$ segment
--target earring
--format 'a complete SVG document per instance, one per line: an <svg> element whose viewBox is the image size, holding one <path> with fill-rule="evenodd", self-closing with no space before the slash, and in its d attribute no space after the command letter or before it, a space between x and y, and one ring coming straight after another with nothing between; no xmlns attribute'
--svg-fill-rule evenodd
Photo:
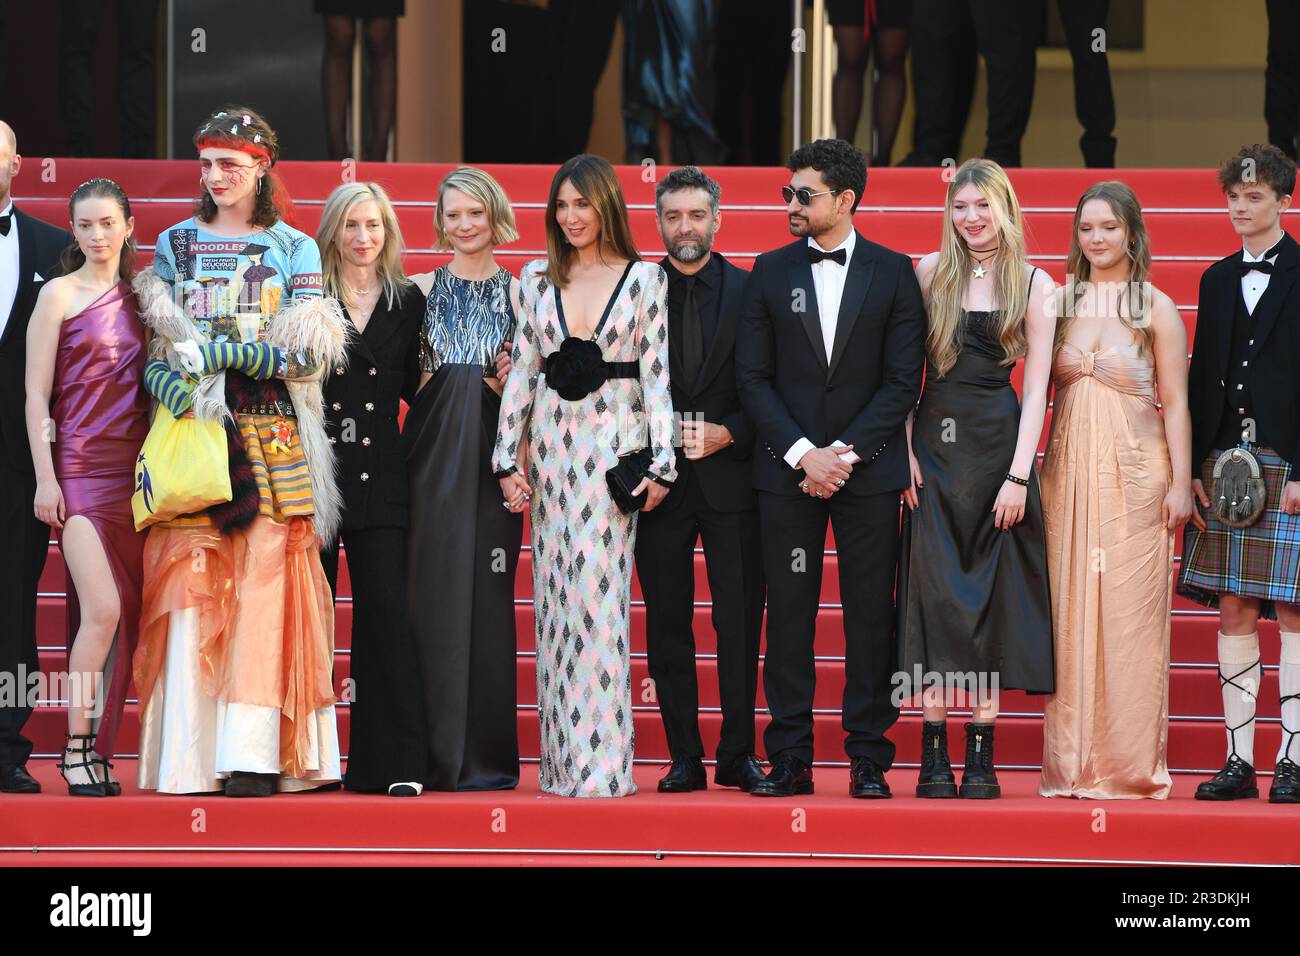
<svg viewBox="0 0 1300 956"><path fill-rule="evenodd" d="M258 177L256 184L255 190L258 195L260 195L260 190L263 177Z"/></svg>

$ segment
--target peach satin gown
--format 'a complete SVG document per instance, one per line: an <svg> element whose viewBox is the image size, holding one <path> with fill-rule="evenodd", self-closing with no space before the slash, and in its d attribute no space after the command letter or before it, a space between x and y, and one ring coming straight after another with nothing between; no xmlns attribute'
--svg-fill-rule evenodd
<svg viewBox="0 0 1300 956"><path fill-rule="evenodd" d="M1166 765L1169 671L1170 613L1174 559L1173 535L1162 522L1162 503L1171 483L1171 468L1162 418L1157 407L1153 367L1147 359L1112 347L1089 353L1067 343L1054 359L1055 402L1050 441L1041 474L1041 483L1054 621L1057 693L1046 702L1040 795L1097 798L1167 798L1172 784Z"/></svg>

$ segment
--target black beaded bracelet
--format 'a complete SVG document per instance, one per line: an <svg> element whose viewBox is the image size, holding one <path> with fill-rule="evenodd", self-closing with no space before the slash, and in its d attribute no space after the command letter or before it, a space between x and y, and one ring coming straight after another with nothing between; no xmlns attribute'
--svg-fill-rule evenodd
<svg viewBox="0 0 1300 956"><path fill-rule="evenodd" d="M1027 487L1029 483L1029 478L1019 478L1008 472L1006 476L1006 479L1011 482L1018 485Z"/></svg>

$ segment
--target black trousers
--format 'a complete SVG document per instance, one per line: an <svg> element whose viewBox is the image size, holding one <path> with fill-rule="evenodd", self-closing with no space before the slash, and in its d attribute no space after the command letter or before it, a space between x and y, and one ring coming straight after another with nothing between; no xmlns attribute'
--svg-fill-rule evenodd
<svg viewBox="0 0 1300 956"><path fill-rule="evenodd" d="M1116 141L1113 134L1116 118L1114 99L1106 50L1094 51L1093 30L1106 28L1110 0L1056 0L1072 59L1076 115L1084 131L1080 140L1080 146L1087 168L1112 168L1115 164Z"/></svg>
<svg viewBox="0 0 1300 956"><path fill-rule="evenodd" d="M158 0L116 0L117 19L117 109L119 120L119 140L116 156L152 159L156 154L155 105L155 48L157 40ZM63 0L59 66L59 94L63 124L67 139L68 156L108 155L109 151L95 142L96 95L92 66L100 34L104 9L110 6L102 0Z"/></svg>
<svg viewBox="0 0 1300 956"><path fill-rule="evenodd" d="M754 714L765 590L759 548L758 512L719 512L708 504L693 473L687 475L678 500L670 511L657 510L638 515L636 566L647 608L647 643L649 672L654 683L671 755L674 759L703 758L704 751L698 724L698 689L695 640L692 626L695 593L694 548L697 537L702 540L712 605L712 623L717 636L717 670L723 723L716 757L720 766L755 751Z"/></svg>
<svg viewBox="0 0 1300 956"><path fill-rule="evenodd" d="M427 774L426 728L418 659L406 615L406 529L383 527L341 532L347 555L353 602L351 656L352 700L350 704L350 734L345 789L360 791L383 791L393 782L422 782ZM337 594L338 549L322 551L321 560L332 591Z"/></svg>
<svg viewBox="0 0 1300 956"><path fill-rule="evenodd" d="M1292 0L1267 0L1268 38L1264 112L1268 128L1269 142L1281 149L1294 160L1297 155L1297 136L1300 131L1300 11Z"/></svg>
<svg viewBox="0 0 1300 956"><path fill-rule="evenodd" d="M916 104L913 150L904 165L939 165L946 159L960 160L960 148L975 85L977 52L986 60L988 121L984 156L1008 167L1020 166L1021 142L1029 121L1036 73L1036 47L1042 31L1042 7L1033 0L915 0L911 38L912 67Z"/></svg>
<svg viewBox="0 0 1300 956"><path fill-rule="evenodd" d="M31 715L31 708L23 705L29 681L18 682L19 670L29 678L39 672L36 632L36 615L38 582L45 563L51 529L33 516L33 504L36 485L34 475L12 468L9 461L0 461L0 561L0 672L10 675L20 696L15 707L0 703L0 766L25 764L32 751L32 742L22 735L22 730Z"/></svg>
<svg viewBox="0 0 1300 956"><path fill-rule="evenodd" d="M844 626L846 684L842 702L846 752L850 758L867 756L885 770L892 765L896 747L885 735L899 715L892 698L897 662L894 598L900 542L899 498L897 492L857 497L841 492L824 501L804 495L797 498L759 492L762 550L768 589L767 631L763 678L771 719L764 736L769 761L789 753L811 765L814 754L815 635L828 519L833 529L837 553Z"/></svg>

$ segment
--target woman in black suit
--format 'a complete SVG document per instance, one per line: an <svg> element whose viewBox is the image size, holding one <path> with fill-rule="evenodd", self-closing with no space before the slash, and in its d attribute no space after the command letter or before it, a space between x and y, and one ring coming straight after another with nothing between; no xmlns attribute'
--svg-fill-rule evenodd
<svg viewBox="0 0 1300 956"><path fill-rule="evenodd" d="M326 205L316 239L321 249L324 286L343 306L352 326L346 363L324 371L328 437L336 452L344 508L341 537L347 553L353 604L350 681L341 695L350 705L350 745L344 788L357 791L386 791L391 795L419 795L426 772L425 722L416 655L406 615L406 537L408 521L408 490L397 415L425 306L424 294L402 273L402 240L393 207L381 187L372 183L351 183L335 188ZM338 544L321 556L332 589L337 593Z"/></svg>

